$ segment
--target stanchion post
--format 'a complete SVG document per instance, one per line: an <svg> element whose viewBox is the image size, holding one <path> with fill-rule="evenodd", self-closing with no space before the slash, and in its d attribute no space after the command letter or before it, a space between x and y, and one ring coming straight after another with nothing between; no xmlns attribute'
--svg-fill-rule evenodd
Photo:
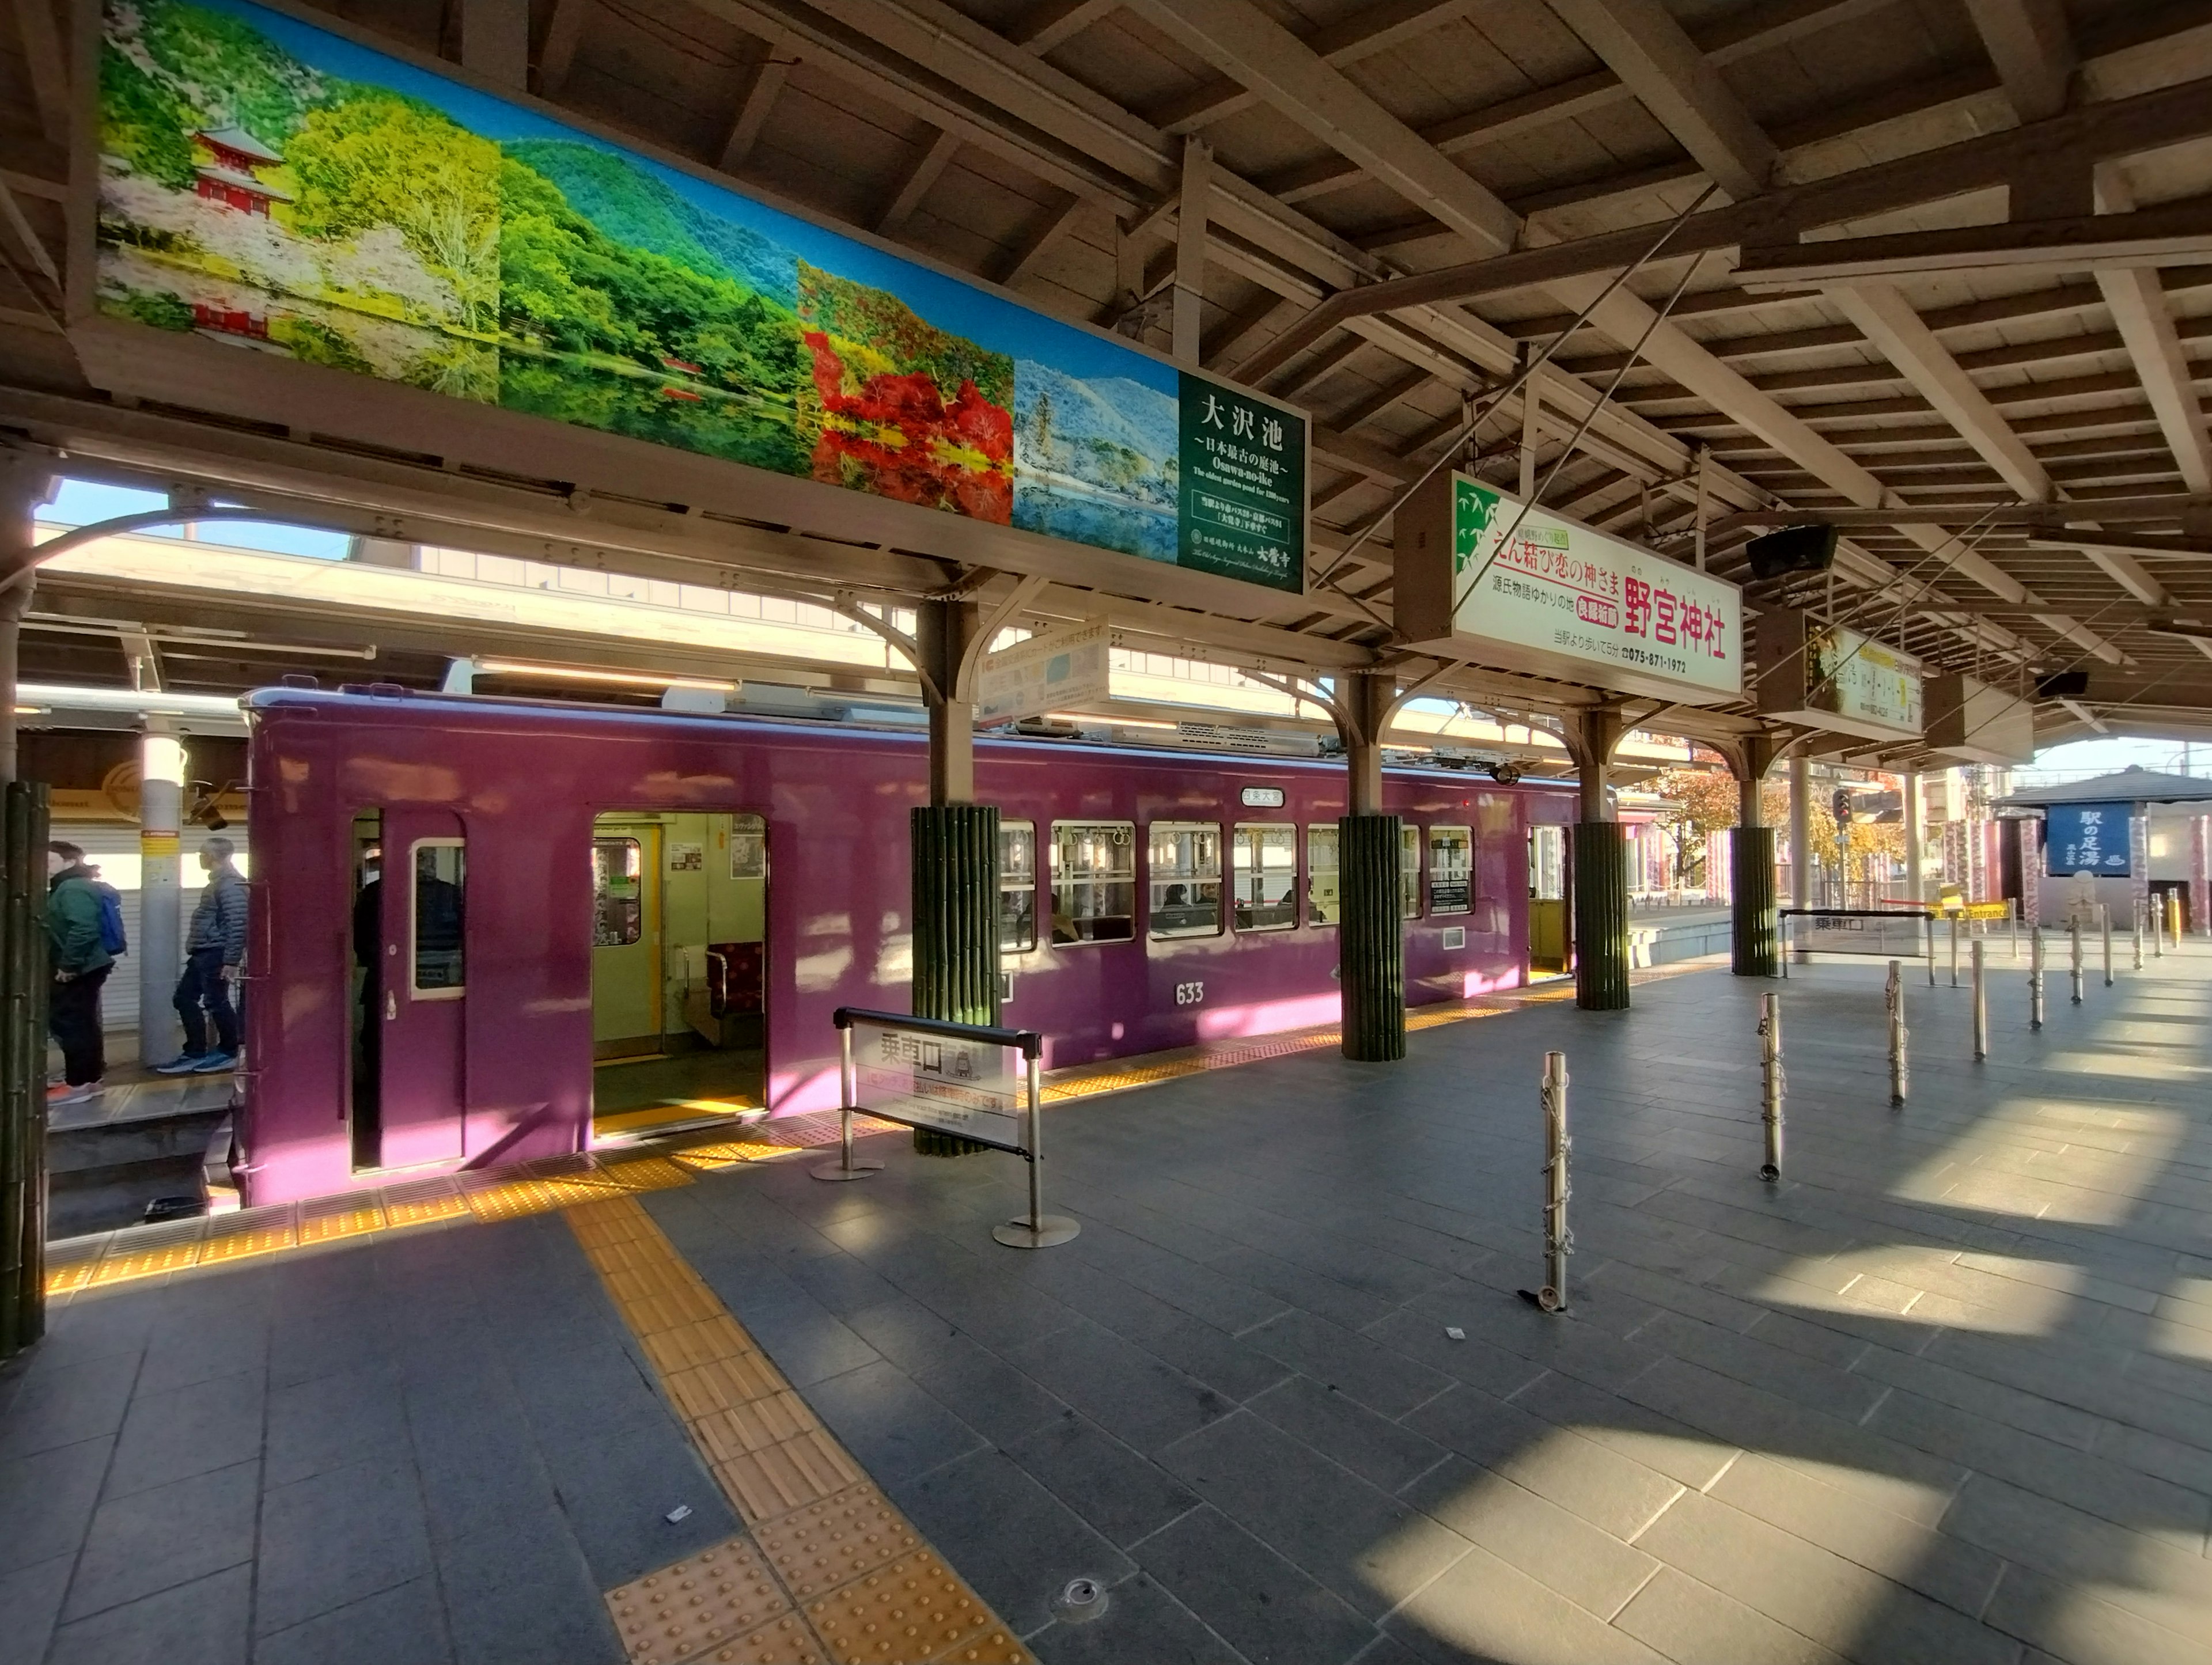
<svg viewBox="0 0 2212 1665"><path fill-rule="evenodd" d="M2084 1003L2084 967L2081 926L2078 915L2069 921L2069 950L2070 1003L2078 1006Z"/></svg>
<svg viewBox="0 0 2212 1665"><path fill-rule="evenodd" d="M2162 908L2157 897L2154 896L2146 900L2143 904L2150 934L2154 957L2162 959L2165 955L2165 923Z"/></svg>
<svg viewBox="0 0 2212 1665"><path fill-rule="evenodd" d="M1028 1167L1029 1215L994 1228L994 1238L1003 1245L1022 1249L1044 1249L1070 1241L1079 1234L1079 1223L1071 1217L1045 1214L1042 1206L1042 1178L1041 1052L1028 1051L1025 1060L1026 1103L1024 1141Z"/></svg>
<svg viewBox="0 0 2212 1665"><path fill-rule="evenodd" d="M2182 946L2182 912L2179 892L2169 890L2166 895L2166 916L2172 937L2172 945L2178 955Z"/></svg>
<svg viewBox="0 0 2212 1665"><path fill-rule="evenodd" d="M1567 1257L1572 1251L1572 1239L1568 1220L1571 1141L1568 1123L1568 1075L1564 1052L1547 1052L1540 1088L1546 1143L1543 1224L1545 1262L1542 1285L1535 1292L1522 1291L1542 1312L1559 1314L1568 1310Z"/></svg>
<svg viewBox="0 0 2212 1665"><path fill-rule="evenodd" d="M2104 987L2112 987L2115 983L2112 933L2110 905L2101 903L2100 908L2102 935L2102 975Z"/></svg>
<svg viewBox="0 0 2212 1665"><path fill-rule="evenodd" d="M2030 998L2030 1026L2033 1030L2040 1030L2044 1024L2045 1009L2044 971L2045 961L2044 940L2039 923L2031 929L2031 968L2028 977Z"/></svg>
<svg viewBox="0 0 2212 1665"><path fill-rule="evenodd" d="M1960 987L1960 916L1954 913L1948 919L1949 985L1954 988Z"/></svg>
<svg viewBox="0 0 2212 1665"><path fill-rule="evenodd" d="M1790 975L1789 968L1791 955L1791 918L1784 914L1778 921L1780 977L1786 981Z"/></svg>
<svg viewBox="0 0 2212 1665"><path fill-rule="evenodd" d="M1904 987L1900 962L1890 960L1885 992L1888 1024L1890 1083L1890 1101L1893 1109L1905 1104L1909 1085L1908 1035L1905 1020Z"/></svg>
<svg viewBox="0 0 2212 1665"><path fill-rule="evenodd" d="M1973 1056L1976 1062L1986 1061L1989 1048L1988 1039L1989 1029L1984 975L1984 944L1978 940L1972 946L1972 985Z"/></svg>
<svg viewBox="0 0 2212 1665"><path fill-rule="evenodd" d="M2131 907L2132 931L2132 969L2140 972L2144 969L2144 952L2142 910L2140 903Z"/></svg>
<svg viewBox="0 0 2212 1665"><path fill-rule="evenodd" d="M1762 996L1762 1012L1759 1030L1762 1044L1762 1113L1765 1159L1758 1175L1763 1181L1774 1182L1780 1178L1784 1144L1783 1123L1784 1085L1779 995L1771 994Z"/></svg>
<svg viewBox="0 0 2212 1665"><path fill-rule="evenodd" d="M879 1161L855 1161L853 1127L857 1088L852 1027L848 1024L840 1027L840 1079L841 1083L840 1139L841 1159L837 1163L819 1164L810 1170L813 1178L827 1182L848 1182L868 1178L884 1165Z"/></svg>
<svg viewBox="0 0 2212 1665"><path fill-rule="evenodd" d="M1936 920L1933 913L1927 913L1923 915L1924 924L1928 987L1936 987Z"/></svg>
<svg viewBox="0 0 2212 1665"><path fill-rule="evenodd" d="M2020 957L2019 927L2021 904L2019 898L2011 898L2008 904L2008 918L2011 959L2016 963Z"/></svg>

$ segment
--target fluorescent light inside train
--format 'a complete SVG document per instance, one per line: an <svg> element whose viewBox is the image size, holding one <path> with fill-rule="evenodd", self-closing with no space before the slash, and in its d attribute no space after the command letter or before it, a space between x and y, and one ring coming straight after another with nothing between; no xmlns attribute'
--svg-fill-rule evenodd
<svg viewBox="0 0 2212 1665"><path fill-rule="evenodd" d="M683 688L732 694L738 692L738 683L671 676L634 673L491 659L477 659L475 667L481 673L539 677L568 680L658 689Z"/></svg>

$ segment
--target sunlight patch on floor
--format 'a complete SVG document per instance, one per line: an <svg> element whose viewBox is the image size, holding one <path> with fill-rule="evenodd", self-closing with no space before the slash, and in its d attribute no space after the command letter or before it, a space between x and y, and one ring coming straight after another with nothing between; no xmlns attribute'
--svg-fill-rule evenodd
<svg viewBox="0 0 2212 1665"><path fill-rule="evenodd" d="M1888 1194L1896 1200L2082 1224L2117 1225L2128 1218L2156 1182L2188 1132L2188 1117L2179 1111L2148 1107L2014 1097L2005 1102L1897 1182Z"/></svg>
<svg viewBox="0 0 2212 1665"><path fill-rule="evenodd" d="M1785 1268L1766 1279L1753 1298L1783 1309L1884 1316L1983 1333L2027 1336L2051 1335L2081 1292L2086 1276L2077 1266L1990 1255L1974 1255L1969 1263L1954 1247L1899 1245L1847 1252Z"/></svg>

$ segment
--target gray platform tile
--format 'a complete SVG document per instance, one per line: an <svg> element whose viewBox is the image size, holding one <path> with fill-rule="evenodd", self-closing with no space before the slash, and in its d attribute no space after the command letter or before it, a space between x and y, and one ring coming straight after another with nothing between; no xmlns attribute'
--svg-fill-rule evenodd
<svg viewBox="0 0 2212 1665"><path fill-rule="evenodd" d="M1162 1468L1072 1409L1064 1413L1050 1425L1006 1449L1008 1455L1109 1540L1125 1547L1145 1538L1199 1504L1198 1497Z"/></svg>
<svg viewBox="0 0 2212 1665"><path fill-rule="evenodd" d="M2116 1369L2111 1348L2069 1345L2068 1338L2036 1338L2033 1345L2024 1345L2020 1338L1945 1331L1924 1356L1970 1373L1982 1375L2067 1405L2188 1443L2203 1443L2207 1399L2174 1391L2154 1379ZM2212 1369L2198 1367L2197 1386L2212 1382Z"/></svg>
<svg viewBox="0 0 2212 1665"><path fill-rule="evenodd" d="M2095 1455L2143 1474L2154 1475L2201 1493L2212 1493L2212 1452L2202 1443L2185 1443L2119 1423L2102 1422L2092 1449ZM2205 1441L2212 1441L2212 1410L2208 1410Z"/></svg>
<svg viewBox="0 0 2212 1665"><path fill-rule="evenodd" d="M137 1359L126 1356L93 1359L25 1378L0 1422L0 1461L27 1456L119 1431L137 1371Z"/></svg>
<svg viewBox="0 0 2212 1665"><path fill-rule="evenodd" d="M1854 1373L1906 1390L1921 1398L2006 1425L2077 1449L2091 1449L2113 1425L2091 1413L1917 1354L1901 1353L1887 1348L1874 1348L1856 1364Z"/></svg>
<svg viewBox="0 0 2212 1665"><path fill-rule="evenodd" d="M1885 1400L1868 1425L1872 1431L1911 1446L1962 1461L1972 1468L2120 1524L2174 1541L2201 1553L2208 1527L2212 1527L2212 1497L2112 1461L1899 1390Z"/></svg>
<svg viewBox="0 0 2212 1665"><path fill-rule="evenodd" d="M2066 1584L2017 1565L2008 1565L1990 1601L1984 1618L1991 1628L2033 1645L2021 1665L2062 1662L2065 1665L2202 1665L2206 1649L2201 1639L2183 1636L2111 1601L2106 1589Z"/></svg>
<svg viewBox="0 0 2212 1665"><path fill-rule="evenodd" d="M1423 1313L1401 1309L1368 1328L1362 1335L1403 1357L1501 1399L1525 1389L1547 1374L1545 1364L1498 1346L1471 1332L1457 1340L1447 1334L1449 1328L1467 1328L1455 1321L1460 1310L1473 1310L1472 1302L1455 1311Z"/></svg>
<svg viewBox="0 0 2212 1665"><path fill-rule="evenodd" d="M852 1255L841 1251L834 1254L794 1259L786 1274L829 1311L841 1319L895 1297L900 1291L871 1267Z"/></svg>
<svg viewBox="0 0 2212 1665"><path fill-rule="evenodd" d="M1998 1555L1867 1500L1863 1494L1838 1488L1759 1453L1744 1453L1711 1488L1711 1497L1972 1617L1980 1615L2004 1565Z"/></svg>
<svg viewBox="0 0 2212 1665"><path fill-rule="evenodd" d="M1159 1461L1218 1510L1330 1589L1351 1607L1377 1618L1466 1552L1465 1541L1416 1510L1376 1489L1246 1410L1187 1437L1159 1452Z"/></svg>
<svg viewBox="0 0 2212 1665"><path fill-rule="evenodd" d="M17 1381L99 1361L121 1361L143 1352L173 1298L168 1293L121 1285L94 1291L80 1291L65 1304L49 1299L46 1335L27 1358L14 1362L8 1375ZM0 1400L5 1400L10 1384L0 1387Z"/></svg>
<svg viewBox="0 0 2212 1665"><path fill-rule="evenodd" d="M1629 1601L1613 1622L1620 1629L1684 1665L1840 1665L1842 1656L1732 1598L1664 1565L1649 1583Z"/></svg>
<svg viewBox="0 0 2212 1665"><path fill-rule="evenodd" d="M37 1665L44 1659L74 1564L73 1555L61 1555L0 1575L0 1665Z"/></svg>
<svg viewBox="0 0 2212 1665"><path fill-rule="evenodd" d="M1631 1541L1682 1492L1681 1483L1613 1449L1462 1389L1407 1419L1409 1424L1479 1465L1501 1474L1625 1541ZM1440 1470L1415 1486L1412 1495L1423 1498L1445 1481L1447 1471Z"/></svg>
<svg viewBox="0 0 2212 1665"><path fill-rule="evenodd" d="M254 1665L450 1665L453 1656L446 1635L444 1609L435 1578L426 1577L373 1595L260 1640L254 1651Z"/></svg>
<svg viewBox="0 0 2212 1665"><path fill-rule="evenodd" d="M611 1589L720 1540L739 1529L739 1523L686 1433L671 1419L658 1427L640 1428L582 1443L544 1448L544 1457L571 1531L601 1589ZM670 1522L665 1516L681 1504L691 1511L682 1522Z"/></svg>
<svg viewBox="0 0 2212 1665"><path fill-rule="evenodd" d="M253 1584L250 1568L238 1566L115 1607L61 1627L54 1635L48 1665L245 1665L248 1656L248 1615Z"/></svg>
<svg viewBox="0 0 2212 1665"><path fill-rule="evenodd" d="M1061 1399L1139 1450L1151 1452L1230 1413L1235 1407L1220 1395L1102 1327L1083 1321L1067 1330L1007 1353L1010 1361Z"/></svg>
<svg viewBox="0 0 2212 1665"><path fill-rule="evenodd" d="M1194 1510L1135 1547L1133 1554L1147 1573L1212 1631L1257 1665L1343 1665L1373 1642L1375 1629L1352 1608L1262 1543L1208 1507Z"/></svg>
<svg viewBox="0 0 2212 1665"><path fill-rule="evenodd" d="M9 1572L59 1556L74 1556L85 1538L112 1453L114 1439L105 1437L0 1463L0 1572Z"/></svg>
<svg viewBox="0 0 2212 1665"><path fill-rule="evenodd" d="M1653 1557L1516 1484L1454 1455L1402 1494L1445 1526L1602 1619L1610 1619L1648 1578L1657 1564Z"/></svg>
<svg viewBox="0 0 2212 1665"><path fill-rule="evenodd" d="M270 1391L265 1483L271 1489L369 1457L392 1458L404 1454L408 1446L401 1376L396 1366L386 1363L319 1376Z"/></svg>
<svg viewBox="0 0 2212 1665"><path fill-rule="evenodd" d="M212 1379L161 1393L137 1395L131 1402L120 1432L103 1496L113 1498L253 1459L263 1451L265 1382L258 1371Z"/></svg>
<svg viewBox="0 0 2212 1665"><path fill-rule="evenodd" d="M448 1541L532 1515L553 1516L559 1508L556 1489L526 1425L495 1399L451 1393L409 1400L410 1433L433 1541Z"/></svg>
<svg viewBox="0 0 2212 1665"><path fill-rule="evenodd" d="M957 1326L902 1293L896 1293L886 1302L847 1316L843 1321L852 1331L881 1356L912 1373L926 1370L933 1364L963 1357L975 1344L961 1334Z"/></svg>
<svg viewBox="0 0 2212 1665"><path fill-rule="evenodd" d="M1612 1391L1552 1372L1513 1395L1510 1404L1558 1427L1565 1428L1696 1490L1710 1486L1738 1454L1735 1446L1715 1441L1672 1419Z"/></svg>
<svg viewBox="0 0 2212 1665"><path fill-rule="evenodd" d="M1207 1263L1217 1271L1244 1283L1292 1309L1316 1315L1344 1328L1357 1330L1395 1311L1401 1303L1379 1297L1257 1249L1241 1247L1215 1257Z"/></svg>
<svg viewBox="0 0 2212 1665"><path fill-rule="evenodd" d="M506 1375L511 1381L520 1413L540 1443L549 1446L581 1442L613 1433L660 1425L667 1417L656 1374L628 1338L598 1337L586 1334L566 1342L550 1335L531 1350L514 1346L506 1352ZM546 1369L547 1359L558 1358L559 1369Z"/></svg>
<svg viewBox="0 0 2212 1665"><path fill-rule="evenodd" d="M1654 1321L1638 1336L1647 1346L1790 1399L1792 1403L1849 1422L1857 1422L1884 1397L1883 1385L1852 1376L1844 1370L1789 1349L1771 1345L1753 1333L1741 1334L1671 1313Z"/></svg>
<svg viewBox="0 0 2212 1665"><path fill-rule="evenodd" d="M270 1492L264 1503L255 1617L257 1632L264 1636L430 1574L432 1559L422 1502L411 1462L402 1453L334 1469Z"/></svg>
<svg viewBox="0 0 2212 1665"><path fill-rule="evenodd" d="M103 1503L94 1512L64 1608L65 1623L248 1561L253 1554L259 1492L258 1462L247 1462Z"/></svg>
<svg viewBox="0 0 2212 1665"><path fill-rule="evenodd" d="M805 1396L862 1468L879 1485L889 1486L924 1472L987 1443L979 1433L890 1362L881 1359L813 1384Z"/></svg>
<svg viewBox="0 0 2212 1665"><path fill-rule="evenodd" d="M1063 1260L1039 1271L1036 1280L1075 1310L1235 1401L1241 1401L1283 1379L1289 1373L1286 1366L1187 1310L1115 1275L1073 1260ZM1273 1312L1288 1310L1270 1301Z"/></svg>
<svg viewBox="0 0 2212 1665"><path fill-rule="evenodd" d="M1403 1604L1385 1623L1389 1634L1414 1656L1434 1665L1470 1665L1475 1662L1541 1662L1541 1665L1668 1665L1663 1656L1480 1547L1477 1547Z"/></svg>
<svg viewBox="0 0 2212 1665"><path fill-rule="evenodd" d="M1720 1501L1692 1492L1686 1494L1638 1540L1638 1547L1679 1571L1840 1653L1881 1665L2014 1665L2015 1646L1967 1615Z"/></svg>
<svg viewBox="0 0 2212 1665"><path fill-rule="evenodd" d="M621 1665L627 1658L602 1598L601 1589L574 1540L558 1523L533 1519L441 1545L437 1555L451 1647L457 1665Z"/></svg>
<svg viewBox="0 0 2212 1665"><path fill-rule="evenodd" d="M342 1303L304 1318L280 1314L270 1329L268 1354L270 1384L275 1389L293 1386L322 1376L396 1364L389 1335L371 1307L349 1310Z"/></svg>
<svg viewBox="0 0 2212 1665"><path fill-rule="evenodd" d="M1028 1638L1031 1648L1047 1665L1247 1665L1243 1659L1149 1577L1140 1573L1112 1588L1107 1612L1097 1619L1077 1625L1056 1625Z"/></svg>
<svg viewBox="0 0 2212 1665"><path fill-rule="evenodd" d="M992 1445L1004 1448L1066 1416L1068 1408L1064 1402L1002 1358L960 1337L957 1346L945 1350L929 1367L910 1373L915 1384Z"/></svg>
<svg viewBox="0 0 2212 1665"><path fill-rule="evenodd" d="M1110 1585L1127 1578L1136 1568L1128 1558L1004 1453L982 1449L886 1490L921 1531L1018 1634L1028 1634L1051 1622L1050 1601L1071 1579L1085 1576Z"/></svg>
<svg viewBox="0 0 2212 1665"><path fill-rule="evenodd" d="M1118 1279L1192 1316L1232 1334L1263 1322L1287 1308L1288 1303L1207 1263L1108 1225L1102 1227L1086 1218L1085 1233L1071 1245L1072 1259ZM1224 1242L1215 1253L1234 1247Z"/></svg>
<svg viewBox="0 0 2212 1665"><path fill-rule="evenodd" d="M1369 1336L1355 1334L1308 1312L1293 1310L1249 1333L1243 1338L1252 1346L1387 1416L1400 1416L1443 1391L1452 1383L1450 1376L1425 1366L1404 1352Z"/></svg>
<svg viewBox="0 0 2212 1665"><path fill-rule="evenodd" d="M1660 1350L1640 1340L1640 1331L1668 1316L1638 1310L1638 1339L1625 1340L1607 1316L1612 1291L1586 1290L1570 1283L1576 1310L1565 1316L1543 1314L1517 1295L1519 1288L1531 1286L1540 1263L1532 1256L1522 1267L1529 1275L1508 1291L1458 1282L1425 1296L1407 1308L1407 1315L1432 1319L1438 1328L1452 1326L1517 1357L1601 1386L1615 1386L1632 1378L1660 1357ZM1402 1320L1386 1326L1395 1333L1403 1328Z"/></svg>
<svg viewBox="0 0 2212 1665"><path fill-rule="evenodd" d="M790 1382L799 1389L870 1363L878 1358L873 1348L817 1302L786 1279L769 1279L734 1289L708 1277L710 1285Z"/></svg>
<svg viewBox="0 0 2212 1665"><path fill-rule="evenodd" d="M1785 1351L1800 1353L1832 1368L1850 1371L1871 1347L1923 1338L1930 1332L1930 1326L1910 1324L1875 1315L1840 1312L1815 1309L1797 1312L1770 1310L1744 1333L1753 1340Z"/></svg>
<svg viewBox="0 0 2212 1665"><path fill-rule="evenodd" d="M1444 1449L1401 1423L1379 1415L1344 1394L1304 1376L1295 1376L1247 1402L1249 1410L1384 1492L1395 1492L1447 1456Z"/></svg>

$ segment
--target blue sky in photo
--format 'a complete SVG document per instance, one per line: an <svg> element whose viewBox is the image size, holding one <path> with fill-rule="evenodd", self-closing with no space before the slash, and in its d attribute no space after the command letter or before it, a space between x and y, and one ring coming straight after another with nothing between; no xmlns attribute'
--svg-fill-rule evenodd
<svg viewBox="0 0 2212 1665"><path fill-rule="evenodd" d="M204 523L199 530L200 541L237 549L333 560L344 559L351 544L348 534L264 522L222 520ZM64 479L53 501L38 510L36 519L47 523L73 527L165 507L168 500L161 494L76 479ZM141 535L183 538L182 525L144 528Z"/></svg>
<svg viewBox="0 0 2212 1665"><path fill-rule="evenodd" d="M1177 371L1148 355L1078 330L955 277L897 258L522 107L428 72L243 0L191 0L193 3L239 16L303 63L330 75L380 86L420 99L481 137L503 143L530 138L584 143L626 158L704 211L771 238L815 266L894 294L935 327L965 337L987 349L1046 364L1079 380L1121 377L1171 396L1177 392Z"/></svg>

